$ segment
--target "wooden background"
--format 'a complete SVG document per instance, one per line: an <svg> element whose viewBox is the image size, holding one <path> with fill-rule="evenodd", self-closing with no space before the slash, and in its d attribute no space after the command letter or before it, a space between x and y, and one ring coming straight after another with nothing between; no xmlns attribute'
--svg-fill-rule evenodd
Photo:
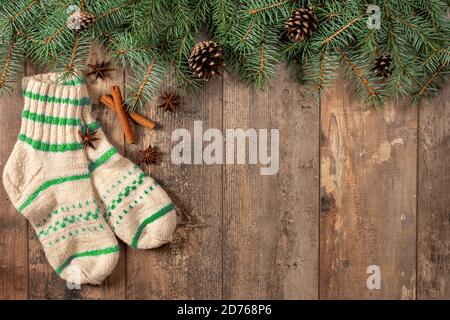
<svg viewBox="0 0 450 320"><path fill-rule="evenodd" d="M34 232L25 219L16 212L2 186L0 190L0 298L5 299L404 299L450 299L450 127L449 88L442 91L438 97L416 108L405 103L389 104L381 110L368 109L352 99L342 80L318 100L306 96L306 89L297 84L282 66L277 80L271 81L267 90L259 91L247 87L227 74L210 81L201 95L185 97L177 113L166 113L155 107L156 101L149 102L144 114L160 123L162 127L159 131L138 128L138 144L126 145L115 114L101 105L94 108L111 142L132 161L138 162L139 150L151 143L162 151L162 165L145 168L165 187L176 205L179 221L174 241L157 250L134 250L122 244L121 258L113 274L100 286L82 286L81 290L69 290L49 266ZM276 176L261 176L256 165L173 165L170 160L171 134L176 127L192 130L195 119L203 121L204 130L211 128L277 128L280 132L280 170ZM15 83L14 95L0 98L0 131L3 142L0 146L0 165L2 170L17 138L22 108L21 83ZM88 84L95 102L113 84L126 85L126 72L117 69L109 80ZM378 265L381 270L381 290L369 290L366 286L368 265ZM89 62L103 59L99 50L92 50ZM25 76L36 73L32 66L26 65Z"/></svg>

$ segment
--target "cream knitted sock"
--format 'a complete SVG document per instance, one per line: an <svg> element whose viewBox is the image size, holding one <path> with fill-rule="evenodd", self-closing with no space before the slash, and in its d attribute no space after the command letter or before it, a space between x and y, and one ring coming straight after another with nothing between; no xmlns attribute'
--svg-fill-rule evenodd
<svg viewBox="0 0 450 320"><path fill-rule="evenodd" d="M91 175L88 168L88 162L77 130L84 130L88 125L92 130L97 127L96 123L83 124L82 111L90 102L83 85L77 80L62 84L58 79L57 73L32 76L24 93L25 101L19 138L4 168L3 181L5 188L14 206L29 220L42 244L49 263L63 279L81 283L99 284L112 272L119 258L119 248L117 240L103 217L102 210L95 198L90 179Z"/></svg>
<svg viewBox="0 0 450 320"><path fill-rule="evenodd" d="M165 191L150 177L143 172L139 167L117 153L116 149L109 143L102 130L98 129L96 135L99 139L94 148L86 148L87 157L91 161L90 166L94 188L98 193L106 208L105 218L117 236L125 242L135 248L149 249L158 247L170 241L176 226L176 215L173 204ZM83 108L83 117L87 123L94 121L90 108Z"/></svg>

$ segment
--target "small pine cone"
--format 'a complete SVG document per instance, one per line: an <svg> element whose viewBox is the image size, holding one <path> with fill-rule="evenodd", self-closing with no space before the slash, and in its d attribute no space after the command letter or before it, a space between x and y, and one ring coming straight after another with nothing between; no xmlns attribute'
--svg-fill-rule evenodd
<svg viewBox="0 0 450 320"><path fill-rule="evenodd" d="M80 24L81 30L84 30L90 28L95 22L95 17L92 13L86 12L82 12L80 16Z"/></svg>
<svg viewBox="0 0 450 320"><path fill-rule="evenodd" d="M191 52L189 59L189 66L191 70L195 75L204 80L207 81L213 76L219 74L219 69L223 67L224 61L222 53L222 49L213 41L201 41L194 46Z"/></svg>
<svg viewBox="0 0 450 320"><path fill-rule="evenodd" d="M93 25L95 21L95 17L92 13L86 12L76 12L71 15L70 15L68 20L67 23L68 28L79 31L81 30L85 30L89 28Z"/></svg>
<svg viewBox="0 0 450 320"><path fill-rule="evenodd" d="M390 56L388 55L383 55L376 58L374 63L373 70L376 74L377 76L382 77L389 77L391 74L390 67L392 60Z"/></svg>
<svg viewBox="0 0 450 320"><path fill-rule="evenodd" d="M295 10L294 10L291 16L288 20L286 24L287 33L289 37L292 41L296 42L310 38L311 36L317 28L318 20L316 16L310 8L300 8Z"/></svg>

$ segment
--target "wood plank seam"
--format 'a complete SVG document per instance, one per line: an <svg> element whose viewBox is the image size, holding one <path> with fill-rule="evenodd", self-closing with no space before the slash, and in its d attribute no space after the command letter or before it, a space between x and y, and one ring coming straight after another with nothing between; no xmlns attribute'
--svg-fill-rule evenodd
<svg viewBox="0 0 450 320"><path fill-rule="evenodd" d="M322 92L317 96L319 108L319 114L318 139L319 143L318 150L318 159L319 163L318 170L319 178L318 189L317 191L319 196L318 197L317 227L318 237L318 251L317 255L318 263L317 261L318 266L317 287L317 300L321 300L321 266L320 268L321 262L321 214L322 206L321 195L322 177L321 158L322 138L321 140L322 124L322 102L321 95L323 94Z"/></svg>
<svg viewBox="0 0 450 320"><path fill-rule="evenodd" d="M416 160L417 158L416 165L416 200L415 198L416 206L416 241L415 245L416 253L415 251L416 256L415 263L415 299L413 300L418 300L418 269L419 265L418 263L419 255L418 257L419 251L419 214L420 216L419 207L419 182L420 150L420 118L421 102L417 107L417 131L416 133L417 137Z"/></svg>
<svg viewBox="0 0 450 320"><path fill-rule="evenodd" d="M224 270L225 266L224 265L224 244L225 238L224 225L225 195L224 197L225 180L224 182L225 165L223 162L221 165L221 190L222 194L221 201L221 225L222 223L221 232L221 268L222 266L221 273L221 299L223 300L225 295L224 290L225 290L224 283L225 279ZM221 104L221 114L222 112L221 126L222 132L225 128L224 117L225 119L224 110L224 77L223 73L220 75L221 79L221 95L222 99ZM225 156L225 150L222 150L222 151Z"/></svg>

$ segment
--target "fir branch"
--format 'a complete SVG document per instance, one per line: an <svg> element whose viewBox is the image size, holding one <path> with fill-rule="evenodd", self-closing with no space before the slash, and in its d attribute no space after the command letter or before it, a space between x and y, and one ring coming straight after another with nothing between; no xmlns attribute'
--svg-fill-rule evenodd
<svg viewBox="0 0 450 320"><path fill-rule="evenodd" d="M439 67L426 82L421 88L419 91L419 93L417 95L420 97L422 97L425 92L430 85L436 78L444 68L447 64L448 63L444 63L439 66Z"/></svg>
<svg viewBox="0 0 450 320"><path fill-rule="evenodd" d="M19 11L19 12L14 15L10 17L10 21L12 22L22 15L23 14L32 8L38 1L39 0L32 0L28 5Z"/></svg>
<svg viewBox="0 0 450 320"><path fill-rule="evenodd" d="M60 58L54 55L50 52L48 52L48 55L53 61L54 62L62 64L62 62Z"/></svg>
<svg viewBox="0 0 450 320"><path fill-rule="evenodd" d="M356 66L344 52L341 48L338 51L344 60L351 68L363 84L367 90L369 96L377 96L378 94L373 87L369 82L367 78L363 75L361 70Z"/></svg>
<svg viewBox="0 0 450 320"><path fill-rule="evenodd" d="M260 71L259 71L261 76L265 75L264 74L265 69L264 66L265 66L264 63L265 62L264 57L264 44L262 41L261 45L260 56Z"/></svg>
<svg viewBox="0 0 450 320"><path fill-rule="evenodd" d="M430 61L437 55L441 53L445 52L449 55L450 55L450 51L449 48L439 48L434 50L431 55L430 55L424 60L422 64L423 66L427 66Z"/></svg>
<svg viewBox="0 0 450 320"><path fill-rule="evenodd" d="M177 50L178 62L180 64L181 64L183 57L183 49L187 44L188 39L189 35L187 34L185 34L182 39L180 44Z"/></svg>
<svg viewBox="0 0 450 320"><path fill-rule="evenodd" d="M2 72L0 76L0 89L3 88L8 76L13 57L13 51L14 47L16 44L16 40L13 38L10 43L8 47L7 54L5 58L5 60Z"/></svg>
<svg viewBox="0 0 450 320"><path fill-rule="evenodd" d="M247 30L241 39L241 42L245 43L249 35L253 29L255 25L256 21L257 20L252 19L250 26L247 29Z"/></svg>
<svg viewBox="0 0 450 320"><path fill-rule="evenodd" d="M261 12L270 10L284 5L290 2L292 2L292 0L284 0L286 1L282 1L265 6L264 6L260 8L256 8L248 10L248 13L252 15L255 15Z"/></svg>
<svg viewBox="0 0 450 320"><path fill-rule="evenodd" d="M72 49L69 61L66 66L66 68L65 68L68 73L70 73L74 72L74 64L77 54L79 47L80 38L80 34L81 33L77 32L72 48Z"/></svg>
<svg viewBox="0 0 450 320"><path fill-rule="evenodd" d="M148 46L144 47L128 48L127 49L123 48L121 48L115 51L116 52L118 56L125 56L129 54L136 53L141 53L146 51L147 50L156 49L160 49L160 47L152 46Z"/></svg>
<svg viewBox="0 0 450 320"><path fill-rule="evenodd" d="M22 31L17 31L16 35L19 36L21 36L28 41L35 43L39 43L39 41L33 38L29 33Z"/></svg>
<svg viewBox="0 0 450 320"><path fill-rule="evenodd" d="M232 0L220 0L212 3L213 7L211 11L213 16L213 25L211 29L215 34L215 38L221 42L228 41L232 32L237 16L235 13L238 10L236 2Z"/></svg>
<svg viewBox="0 0 450 320"><path fill-rule="evenodd" d="M415 24L408 20L403 18L399 15L393 15L393 19L406 26L413 32L422 40L422 44L431 46L433 45L433 41L429 41L432 40L428 38L435 36L430 32L426 32L428 31L432 31L430 30L425 29L425 33L423 29L424 26L421 28ZM417 46L416 42L415 45ZM419 41L414 41L417 42Z"/></svg>
<svg viewBox="0 0 450 320"><path fill-rule="evenodd" d="M124 8L129 4L126 3L124 3L120 5L105 12L99 16L96 17L96 21L98 21L113 14L118 11Z"/></svg>
<svg viewBox="0 0 450 320"><path fill-rule="evenodd" d="M328 46L324 46L326 47L324 48L320 59L319 72L319 76L317 81L315 85L316 89L320 92L323 88L323 84L325 71L325 63Z"/></svg>
<svg viewBox="0 0 450 320"><path fill-rule="evenodd" d="M367 0L346 1L332 0L328 1L258 0L239 1L235 0L110 0L106 1L66 0L62 1L48 0L0 0L0 28L3 32L0 39L0 79L4 85L6 77L21 70L21 62L27 58L42 66L55 65L67 72L83 65L93 39L100 38L119 63L132 69L129 82L137 86L129 91L137 93L135 104L150 99L166 74L170 74L178 86L198 88L203 84L193 76L188 66L188 57L200 31L205 31L222 47L228 70L261 88L276 71L276 65L284 59L292 69L298 69L313 89L323 90L334 76L337 64L341 62L357 94L372 102L379 102L388 95L399 96L407 94L426 96L440 88L445 79L450 58L448 47L449 20L447 16L448 4L442 0L419 0L413 1L375 0L382 11L382 30L369 30L365 24ZM295 7L311 5L320 23L308 39L293 44L286 36L285 24ZM78 2L80 8L96 15L96 23L78 34L66 27L67 5ZM392 59L391 77L380 80L371 70L376 55L389 55ZM10 40L14 36L16 44L10 49Z"/></svg>
<svg viewBox="0 0 450 320"><path fill-rule="evenodd" d="M340 29L330 36L329 36L322 41L323 46L324 45L328 44L335 38L340 34L346 30L355 23L363 19L364 18L360 16L350 21Z"/></svg>
<svg viewBox="0 0 450 320"><path fill-rule="evenodd" d="M56 37L64 31L67 26L65 25L63 25L52 34L48 37L46 37L43 41L43 42L45 45L49 45Z"/></svg>
<svg viewBox="0 0 450 320"><path fill-rule="evenodd" d="M135 109L137 102L141 99L143 91L150 78L152 71L156 62L156 59L153 59L150 64L145 75L143 79L139 85L138 90L134 93L133 94L133 98L134 102L132 106L130 106L131 111L132 110Z"/></svg>
<svg viewBox="0 0 450 320"><path fill-rule="evenodd" d="M227 21L228 16L227 16L225 8L227 7L226 0L218 0L220 1L220 5L221 11L220 9L221 22L224 23Z"/></svg>

